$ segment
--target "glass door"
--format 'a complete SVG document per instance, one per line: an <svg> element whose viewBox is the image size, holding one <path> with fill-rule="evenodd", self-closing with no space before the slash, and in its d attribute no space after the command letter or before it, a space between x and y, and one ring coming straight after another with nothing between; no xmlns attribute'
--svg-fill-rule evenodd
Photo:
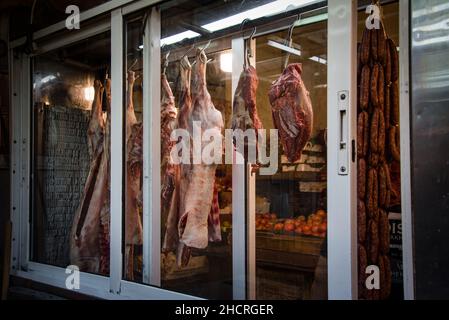
<svg viewBox="0 0 449 320"><path fill-rule="evenodd" d="M292 23L283 30L272 32L254 38L255 62L259 83L256 92L258 114L263 127L267 131L277 130L278 140L276 145L270 141L270 158L276 161L268 174L261 170L253 170L247 192L254 193L246 200L255 202L248 214L255 215L254 226L255 230L255 276L249 279L256 282L252 294L254 298L264 300L279 299L284 300L327 299L327 140L327 16L325 11L308 17L304 13L299 20L295 15L290 19ZM254 230L249 230L248 235L254 237Z"/></svg>

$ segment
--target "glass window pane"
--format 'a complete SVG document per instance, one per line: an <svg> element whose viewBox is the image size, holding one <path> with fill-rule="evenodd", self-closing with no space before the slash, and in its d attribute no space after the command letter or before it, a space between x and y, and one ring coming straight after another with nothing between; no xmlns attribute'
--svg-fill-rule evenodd
<svg viewBox="0 0 449 320"><path fill-rule="evenodd" d="M267 130L279 129L279 165L275 174L263 175L260 171L256 176L256 299L327 299L327 252L326 248L327 222L327 142L326 132L327 124L327 21L320 22L309 24L305 23L293 29L290 47L294 49L291 54L283 49L288 41L288 28L256 38L256 68L259 79L259 85L257 89L257 107L263 128ZM302 114L296 119L293 107ZM290 89L285 85L290 82L294 89ZM285 91L278 94L280 88Z"/></svg>
<svg viewBox="0 0 449 320"><path fill-rule="evenodd" d="M32 215L31 260L38 262L64 267L75 264L82 271L109 275L109 219L110 143L109 139L110 125L110 81L109 77L110 55L110 33L108 32L66 47L37 56L33 60L33 100Z"/></svg>

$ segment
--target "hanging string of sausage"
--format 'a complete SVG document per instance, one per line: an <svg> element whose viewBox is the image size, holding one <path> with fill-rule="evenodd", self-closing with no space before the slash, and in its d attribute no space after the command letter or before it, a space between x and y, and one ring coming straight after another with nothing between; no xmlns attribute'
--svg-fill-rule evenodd
<svg viewBox="0 0 449 320"><path fill-rule="evenodd" d="M357 207L358 217L358 235L359 297L363 299L375 300L386 299L390 296L392 275L389 254L390 242L388 212L393 205L393 197L395 190L391 177L391 168L393 163L400 160L398 145L399 108L398 75L398 57L396 45L386 34L383 19L379 20L379 28L369 29L365 28L361 42L358 46L358 85L359 89L357 135L358 177L358 203ZM375 265L379 267L380 277L380 288L371 290L367 288L365 282L367 278L366 269L368 265Z"/></svg>

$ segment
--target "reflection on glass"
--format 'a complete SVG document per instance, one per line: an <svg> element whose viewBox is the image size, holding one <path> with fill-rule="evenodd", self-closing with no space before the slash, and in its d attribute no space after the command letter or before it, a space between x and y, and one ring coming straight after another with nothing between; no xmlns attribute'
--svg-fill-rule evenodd
<svg viewBox="0 0 449 320"><path fill-rule="evenodd" d="M268 176L256 174L256 299L327 299L327 263L326 259L327 209L326 155L327 101L327 22L321 22L293 29L291 45L285 47L288 30L269 34L256 38L256 68L259 79L259 85L257 89L257 109L264 129L279 129L279 166L276 174ZM299 115L292 112L293 104L300 111Z"/></svg>
<svg viewBox="0 0 449 320"><path fill-rule="evenodd" d="M110 62L110 33L105 33L77 44L38 56L33 61L33 139L32 212L32 260L43 263L64 267L75 265L82 271L109 275L109 244L110 134L110 80L108 75Z"/></svg>

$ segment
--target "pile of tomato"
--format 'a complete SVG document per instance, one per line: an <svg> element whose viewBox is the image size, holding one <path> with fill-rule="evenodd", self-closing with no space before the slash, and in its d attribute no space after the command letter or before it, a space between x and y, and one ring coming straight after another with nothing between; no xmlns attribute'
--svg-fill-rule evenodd
<svg viewBox="0 0 449 320"><path fill-rule="evenodd" d="M326 236L327 228L327 213L323 210L320 209L306 217L305 215L300 215L294 218L288 219L278 219L276 214L272 213L260 214L256 215L256 231L268 231L280 234L299 235L304 235L324 238Z"/></svg>

